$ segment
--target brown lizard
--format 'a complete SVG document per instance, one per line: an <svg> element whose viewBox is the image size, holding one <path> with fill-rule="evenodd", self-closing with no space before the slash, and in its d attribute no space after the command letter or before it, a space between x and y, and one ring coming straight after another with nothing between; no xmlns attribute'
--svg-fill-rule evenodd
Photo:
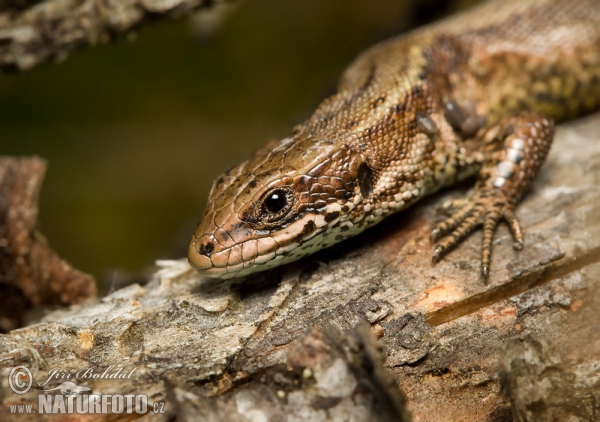
<svg viewBox="0 0 600 422"><path fill-rule="evenodd" d="M291 136L258 150L250 159L227 171L214 182L202 220L191 239L188 258L191 265L207 276L222 278L237 277L294 261L359 233L392 214L406 208L428 194L476 175L475 187L469 198L445 205L453 214L433 228L431 239L438 242L433 254L434 263L477 227L483 228L481 271L485 279L489 274L492 239L497 224L504 219L513 233L515 250L523 247L523 233L514 209L542 164L553 140L553 122L575 117L600 106L600 0L500 0L485 3L472 10L381 43L364 52L343 74L337 93L326 99L309 119L294 128Z"/></svg>

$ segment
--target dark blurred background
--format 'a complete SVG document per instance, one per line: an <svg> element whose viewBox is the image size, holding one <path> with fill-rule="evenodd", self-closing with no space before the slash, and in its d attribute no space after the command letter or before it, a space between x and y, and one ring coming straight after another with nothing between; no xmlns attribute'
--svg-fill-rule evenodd
<svg viewBox="0 0 600 422"><path fill-rule="evenodd" d="M40 207L40 230L46 235L51 246L66 260L101 279L115 269L135 274L158 259L183 257L193 228L197 224L213 179L226 168L238 162L265 141L286 136L293 125L305 119L324 97L334 91L337 77L358 53L377 41L456 10L471 1L457 1L327 0L254 0L228 5L175 22L155 22L110 44L72 53L63 63L46 65L23 74L0 75L0 155L37 155L49 160L49 170L42 189Z"/></svg>

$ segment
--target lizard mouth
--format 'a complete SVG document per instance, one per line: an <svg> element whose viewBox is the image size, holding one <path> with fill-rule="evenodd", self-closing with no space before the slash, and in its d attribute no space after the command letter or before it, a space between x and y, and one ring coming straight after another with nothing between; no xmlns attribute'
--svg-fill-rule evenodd
<svg viewBox="0 0 600 422"><path fill-rule="evenodd" d="M346 228L338 227L339 211L334 221L324 215L308 214L280 230L259 234L254 231L247 232L243 236L234 230L227 231L222 228L201 235L195 234L191 239L188 252L188 262L200 273L211 278L220 278L224 279L244 276L248 274L265 270L300 259L346 238Z"/></svg>
<svg viewBox="0 0 600 422"><path fill-rule="evenodd" d="M191 240L188 252L188 261L198 272L208 277L225 279L244 276L248 274L269 269L276 266L297 260L317 250L310 247L309 239L314 238L317 232L311 219L309 224L302 221L294 223L280 233L258 237L250 236L242 242L225 244L215 234L206 234L199 237L193 236Z"/></svg>
<svg viewBox="0 0 600 422"><path fill-rule="evenodd" d="M193 236L188 252L188 261L198 272L208 277L225 279L242 276L278 265L276 251L280 246L268 237L257 239L250 239L240 243L224 246L212 235L204 235L200 237ZM266 265L271 261L276 261L271 265Z"/></svg>

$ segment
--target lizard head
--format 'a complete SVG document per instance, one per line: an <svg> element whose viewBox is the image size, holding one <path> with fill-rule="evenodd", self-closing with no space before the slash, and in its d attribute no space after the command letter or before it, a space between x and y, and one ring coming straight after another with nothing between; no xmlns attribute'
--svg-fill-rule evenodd
<svg viewBox="0 0 600 422"><path fill-rule="evenodd" d="M191 265L204 275L217 278L238 277L294 261L358 233L365 228L356 220L361 219L363 195L369 187L371 173L365 163L365 157L344 145L340 146L329 140L287 138L275 145L267 145L247 161L227 171L214 182L202 219L190 241L188 259Z"/></svg>
<svg viewBox="0 0 600 422"><path fill-rule="evenodd" d="M372 100L374 87L368 85L374 78L372 70L365 84L355 91L343 91L325 100L309 120L296 127L292 136L264 147L248 160L224 173L213 185L203 217L190 242L188 260L199 272L211 277L222 278L238 277L294 261L355 235L422 196L424 187L423 174L417 165L428 168L427 160L432 160L437 125L425 112L430 108L428 92L415 82L409 92L401 92Z"/></svg>

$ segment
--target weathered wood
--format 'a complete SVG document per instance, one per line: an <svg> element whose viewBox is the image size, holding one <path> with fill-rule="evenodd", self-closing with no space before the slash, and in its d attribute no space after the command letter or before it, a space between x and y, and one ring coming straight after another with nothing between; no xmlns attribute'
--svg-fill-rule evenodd
<svg viewBox="0 0 600 422"><path fill-rule="evenodd" d="M362 235L302 261L280 269L227 282L204 279L189 269L185 260L161 262L162 268L146 286L132 285L97 301L48 314L42 322L12 332L0 339L4 413L15 403L36 403L39 387L20 397L9 392L5 375L13 365L24 364L32 369L36 382L46 379L51 368L73 373L91 367L100 372L113 365L127 373L136 368L131 379L73 379L101 393L146 394L154 401L166 403L166 416L207 420L375 420L379 402L402 402L401 394L384 386L384 371L392 372L414 420L510 420L536 420L573 415L584 421L600 418L598 380L600 336L594 330L600 314L598 287L600 276L600 142L600 113L559 127L556 142L538 180L517 210L526 233L524 251L514 252L509 231L503 226L496 235L491 278L486 286L479 277L481 233L475 234L439 263L432 267L428 230L438 217L436 210L444 200L464 194L467 188L446 191L404 213L394 216ZM336 330L350 330L365 319L379 338L386 361L380 369L365 336L331 334ZM369 363L379 375L368 378L363 368ZM63 380L53 380L47 385L56 386ZM28 420L21 414L15 420Z"/></svg>

